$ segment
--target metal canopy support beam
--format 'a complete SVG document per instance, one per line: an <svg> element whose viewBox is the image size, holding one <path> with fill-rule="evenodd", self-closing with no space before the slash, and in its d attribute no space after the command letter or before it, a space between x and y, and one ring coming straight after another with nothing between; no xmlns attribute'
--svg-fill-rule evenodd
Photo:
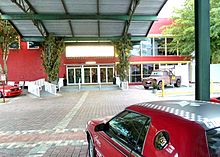
<svg viewBox="0 0 220 157"><path fill-rule="evenodd" d="M34 14L32 13L36 14L37 13L30 3L26 0L10 0L14 3L26 13L29 14ZM36 19L30 19L32 20L34 24L37 28L41 34L42 36L46 36L48 33L42 21L40 21ZM15 19L4 19L7 20L17 20Z"/></svg>
<svg viewBox="0 0 220 157"><path fill-rule="evenodd" d="M65 3L64 0L61 0L64 10L67 15L69 14ZM74 37L74 33L72 24L70 20L68 21L71 32L73 38Z"/></svg>
<svg viewBox="0 0 220 157"><path fill-rule="evenodd" d="M140 2L140 0L131 0L131 2L128 13L128 18L129 16L128 20L126 20L124 29L123 34L123 35L127 35L128 33L129 28L131 21L132 19L133 21L133 16L135 15L133 15L137 7Z"/></svg>
<svg viewBox="0 0 220 157"><path fill-rule="evenodd" d="M81 41L107 41L111 42L113 40L117 40L121 39L122 36L115 36L113 37L65 37L64 40L66 42ZM25 41L34 41L39 42L44 41L44 38L42 37L34 37L30 36L32 37L23 37L22 40ZM139 41L144 40L147 38L143 36L131 36L131 41Z"/></svg>
<svg viewBox="0 0 220 157"><path fill-rule="evenodd" d="M97 14L91 15L85 15L63 14L42 14L30 13L28 14L4 14L0 15L1 17L1 19L8 20L116 20L123 21L131 19L130 15L118 15L114 14L100 15L95 15ZM151 15L133 15L132 17L132 21L153 21L158 20L157 16Z"/></svg>
<svg viewBox="0 0 220 157"><path fill-rule="evenodd" d="M17 32L19 35L19 36L23 36L22 35L21 33L13 23L11 20L8 20L13 27ZM0 15L5 13L0 9ZM1 17L0 19L1 21Z"/></svg>
<svg viewBox="0 0 220 157"><path fill-rule="evenodd" d="M196 69L195 67L196 72L195 81L196 79L195 86L195 98L196 100L200 100L209 101L210 99L210 13L209 15L210 7L209 0L195 0L195 47L195 51Z"/></svg>

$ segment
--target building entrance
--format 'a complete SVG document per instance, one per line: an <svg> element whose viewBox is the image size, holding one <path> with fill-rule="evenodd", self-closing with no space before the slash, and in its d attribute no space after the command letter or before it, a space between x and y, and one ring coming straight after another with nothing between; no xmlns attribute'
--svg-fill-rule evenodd
<svg viewBox="0 0 220 157"><path fill-rule="evenodd" d="M68 65L67 68L67 84L70 85L74 85L79 83L79 82L83 84L109 84L113 83L114 71L114 66L112 65L91 65L93 66L85 65L80 65L76 66Z"/></svg>
<svg viewBox="0 0 220 157"><path fill-rule="evenodd" d="M98 69L97 67L85 67L84 70L84 83L98 83L98 73L96 72L98 72L97 68Z"/></svg>
<svg viewBox="0 0 220 157"><path fill-rule="evenodd" d="M67 75L68 84L75 84L81 82L81 68L79 67L72 67L68 69L68 77Z"/></svg>

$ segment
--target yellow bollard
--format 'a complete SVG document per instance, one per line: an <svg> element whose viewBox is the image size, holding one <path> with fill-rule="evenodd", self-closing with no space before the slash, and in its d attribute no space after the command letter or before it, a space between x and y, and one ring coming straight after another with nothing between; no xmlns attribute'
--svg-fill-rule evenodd
<svg viewBox="0 0 220 157"><path fill-rule="evenodd" d="M211 79L210 84L210 93L213 94L214 93L214 89L213 82Z"/></svg>
<svg viewBox="0 0 220 157"><path fill-rule="evenodd" d="M162 80L162 96L163 98L165 94L164 85L164 80Z"/></svg>

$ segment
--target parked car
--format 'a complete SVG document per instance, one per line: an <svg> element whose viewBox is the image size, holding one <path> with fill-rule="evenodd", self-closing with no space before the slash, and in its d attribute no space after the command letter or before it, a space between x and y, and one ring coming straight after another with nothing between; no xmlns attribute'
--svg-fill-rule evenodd
<svg viewBox="0 0 220 157"><path fill-rule="evenodd" d="M89 145L89 153L90 157L98 156L99 157L175 157L220 157L220 104L201 101L183 101L173 100L171 101L163 101L149 102L137 104L128 107L123 111L109 120L101 119L92 120L87 123L86 132Z"/></svg>
<svg viewBox="0 0 220 157"><path fill-rule="evenodd" d="M3 89L3 85L0 85L0 98L2 98L4 94L5 98L6 97L18 96L19 95L22 93L22 89L18 86L17 85L13 86L9 85L4 85L4 92Z"/></svg>
<svg viewBox="0 0 220 157"><path fill-rule="evenodd" d="M211 102L215 102L220 103L220 97L214 97L210 99Z"/></svg>
<svg viewBox="0 0 220 157"><path fill-rule="evenodd" d="M157 88L160 89L162 88L162 81L163 79L164 83L165 86L170 85L174 85L176 87L180 87L181 85L181 76L175 76L170 69L161 70L163 69L159 70L156 70L152 71L151 75L149 77L143 78L143 79L142 83L145 89L149 89L149 87L151 87L156 83L158 85Z"/></svg>

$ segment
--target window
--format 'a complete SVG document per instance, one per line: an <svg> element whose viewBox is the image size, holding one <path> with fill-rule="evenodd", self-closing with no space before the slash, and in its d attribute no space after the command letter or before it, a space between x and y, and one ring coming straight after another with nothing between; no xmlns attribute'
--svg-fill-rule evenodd
<svg viewBox="0 0 220 157"><path fill-rule="evenodd" d="M130 50L130 55L133 56L140 56L141 54L141 46L139 45L134 45L131 51Z"/></svg>
<svg viewBox="0 0 220 157"><path fill-rule="evenodd" d="M12 42L9 46L10 49L19 49L20 47L19 41L14 41L16 42Z"/></svg>
<svg viewBox="0 0 220 157"><path fill-rule="evenodd" d="M145 41L141 41L142 49L142 56L153 56L153 39L149 38L145 38L147 39Z"/></svg>
<svg viewBox="0 0 220 157"><path fill-rule="evenodd" d="M130 77L131 82L141 82L141 65L139 64L133 64L135 65L130 65L130 76L131 78Z"/></svg>
<svg viewBox="0 0 220 157"><path fill-rule="evenodd" d="M155 55L165 55L165 38L155 38Z"/></svg>
<svg viewBox="0 0 220 157"><path fill-rule="evenodd" d="M149 77L151 73L153 70L153 64L143 64L143 77Z"/></svg>
<svg viewBox="0 0 220 157"><path fill-rule="evenodd" d="M28 49L39 49L39 47L40 43L38 42L28 42Z"/></svg>
<svg viewBox="0 0 220 157"><path fill-rule="evenodd" d="M106 132L109 136L113 138L119 143L126 146L131 149L133 149L136 153L141 154L145 138L146 134L147 133L150 121L150 118L149 118L145 116L134 112L129 111L125 111L123 112L114 118L109 122L109 128Z"/></svg>
<svg viewBox="0 0 220 157"><path fill-rule="evenodd" d="M167 38L167 55L177 55L177 44L174 45L173 42L171 45L171 43L173 40L173 38Z"/></svg>
<svg viewBox="0 0 220 157"><path fill-rule="evenodd" d="M161 71L156 72L158 71L154 71L154 73L153 71L151 75L154 76L163 76L163 72Z"/></svg>
<svg viewBox="0 0 220 157"><path fill-rule="evenodd" d="M209 148L210 157L220 157L219 153L220 155L220 128L216 128L214 129L208 130L207 133L208 146Z"/></svg>

